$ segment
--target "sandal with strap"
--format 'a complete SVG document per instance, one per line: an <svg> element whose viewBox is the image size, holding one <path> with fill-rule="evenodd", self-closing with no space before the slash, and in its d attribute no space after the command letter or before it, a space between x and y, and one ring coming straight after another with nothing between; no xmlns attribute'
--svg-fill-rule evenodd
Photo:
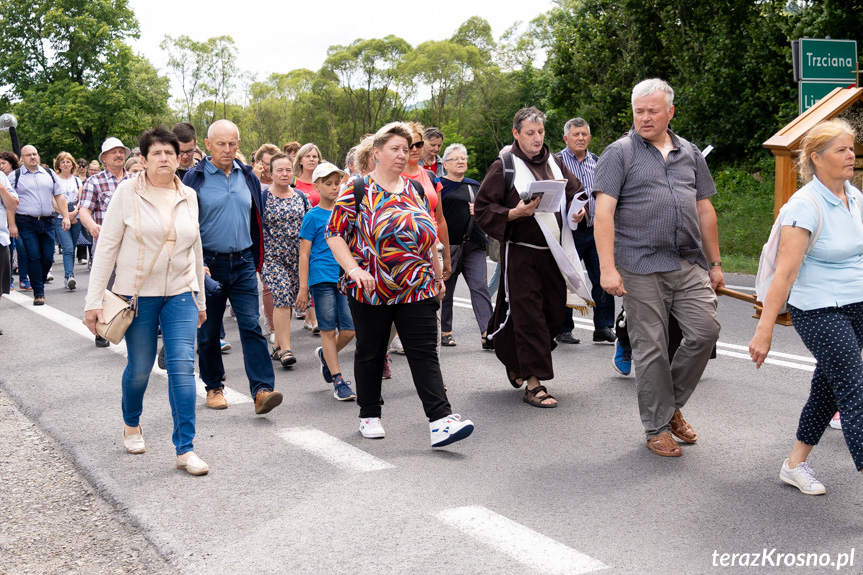
<svg viewBox="0 0 863 575"><path fill-rule="evenodd" d="M682 452L680 449L679 445L674 439L669 432L665 432L657 436L651 438L646 441L647 448L656 454L665 457L678 457L682 456Z"/></svg>
<svg viewBox="0 0 863 575"><path fill-rule="evenodd" d="M552 395L548 393L545 386L540 385L532 389L527 388L523 397L524 402L536 407L545 408L556 408L558 403L548 404L542 402L549 399L555 399ZM538 396L539 392L544 394L542 396Z"/></svg>
<svg viewBox="0 0 863 575"><path fill-rule="evenodd" d="M507 371L507 378L510 383L514 388L519 389L524 383L523 379L518 377L511 372ZM522 381L518 381L520 378Z"/></svg>
<svg viewBox="0 0 863 575"><path fill-rule="evenodd" d="M297 360L291 350L287 349L288 350L283 350L279 353L278 358L283 368L287 368L295 364Z"/></svg>
<svg viewBox="0 0 863 575"><path fill-rule="evenodd" d="M670 421L671 433L676 437L685 443L692 444L697 443L698 435L694 430L691 425L684 420L680 410L677 410L674 414Z"/></svg>
<svg viewBox="0 0 863 575"><path fill-rule="evenodd" d="M274 347L272 350L271 355L270 355L273 360L279 360L279 355L281 352L281 348L279 347Z"/></svg>
<svg viewBox="0 0 863 575"><path fill-rule="evenodd" d="M443 334L441 337L441 346L452 347L457 345L451 334Z"/></svg>

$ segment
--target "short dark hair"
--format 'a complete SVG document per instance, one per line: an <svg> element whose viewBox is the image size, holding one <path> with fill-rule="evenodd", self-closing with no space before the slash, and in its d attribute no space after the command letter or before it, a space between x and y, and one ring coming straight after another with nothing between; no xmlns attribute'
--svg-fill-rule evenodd
<svg viewBox="0 0 863 575"><path fill-rule="evenodd" d="M283 151L285 154L289 154L297 152L301 148L301 144L296 141L286 143L283 147Z"/></svg>
<svg viewBox="0 0 863 575"><path fill-rule="evenodd" d="M191 124L183 122L175 124L171 130L176 136L179 141L184 143L195 142L197 141L196 129Z"/></svg>
<svg viewBox="0 0 863 575"><path fill-rule="evenodd" d="M546 120L546 115L536 107L532 106L530 107L520 109L514 116L513 127L516 131L520 133L523 123L526 122L540 123L544 125Z"/></svg>
<svg viewBox="0 0 863 575"><path fill-rule="evenodd" d="M427 142L428 141L435 138L439 138L444 139L444 134L440 129L436 127L429 127L424 130L423 136L423 140Z"/></svg>
<svg viewBox="0 0 863 575"><path fill-rule="evenodd" d="M13 170L20 168L19 159L16 154L10 151L2 151L0 154L0 158L7 161L10 165Z"/></svg>
<svg viewBox="0 0 863 575"><path fill-rule="evenodd" d="M179 157L179 140L177 135L172 131L167 130L167 128L160 126L142 133L139 140L139 146L143 157L147 157L151 146L156 143L163 143L170 144Z"/></svg>
<svg viewBox="0 0 863 575"><path fill-rule="evenodd" d="M269 167L272 172L273 167L272 167L275 161L283 159L287 159L293 171L293 164L290 160L290 157L286 154L279 152L280 153L273 154L270 159L270 165Z"/></svg>

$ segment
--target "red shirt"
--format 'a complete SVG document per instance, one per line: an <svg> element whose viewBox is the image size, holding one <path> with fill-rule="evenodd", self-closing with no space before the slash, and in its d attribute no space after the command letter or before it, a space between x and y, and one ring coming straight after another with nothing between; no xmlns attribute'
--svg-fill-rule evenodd
<svg viewBox="0 0 863 575"><path fill-rule="evenodd" d="M313 184L304 182L297 178L295 181L294 188L303 192L307 197L312 208L318 205L320 201L320 195Z"/></svg>

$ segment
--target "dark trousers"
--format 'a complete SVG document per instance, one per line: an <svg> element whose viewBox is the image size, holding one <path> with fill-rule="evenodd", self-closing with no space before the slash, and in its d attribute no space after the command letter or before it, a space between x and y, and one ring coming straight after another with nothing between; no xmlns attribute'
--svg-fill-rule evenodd
<svg viewBox="0 0 863 575"><path fill-rule="evenodd" d="M441 328L443 332L451 332L453 320L453 300L459 274L463 275L470 291L472 307L478 324L480 333L485 332L492 314L492 306L487 283L487 268L485 246L471 241L465 241L461 245L450 245L451 258L453 270L451 276L445 283L446 291L442 306L441 321Z"/></svg>
<svg viewBox="0 0 863 575"><path fill-rule="evenodd" d="M19 239L23 242L27 257L27 269L34 297L44 297L45 293L44 284L49 270L53 262L55 239L54 232L54 218L41 219L18 215L15 220L19 230Z"/></svg>
<svg viewBox="0 0 863 575"><path fill-rule="evenodd" d="M251 249L231 254L218 254L204 250L204 264L209 267L213 279L222 284L222 289L217 296L207 295L207 319L198 331L199 372L207 390L223 387L221 380L224 372L219 336L226 305L229 298L236 317L240 334L245 370L249 381L251 396L255 397L260 390L272 390L274 386L274 373L266 339L263 335L259 324L257 276Z"/></svg>
<svg viewBox="0 0 863 575"><path fill-rule="evenodd" d="M600 283L600 265L594 237L594 227L580 226L572 232L575 245L578 255L584 262L585 268L592 286L591 294L595 303L595 307L593 311L593 319L595 329L614 326L614 318L615 304L614 297L603 290ZM573 310L568 308L564 315L564 321L561 333L569 333L574 329Z"/></svg>
<svg viewBox="0 0 863 575"><path fill-rule="evenodd" d="M17 265L19 278L19 282L24 281L29 281L29 275L27 265L27 257L25 248L23 243L20 238L12 238L11 240L10 249L15 253L9 255L15 255L17 260Z"/></svg>
<svg viewBox="0 0 863 575"><path fill-rule="evenodd" d="M860 355L863 348L863 302L839 307L822 308L804 311L789 305L792 322L801 339L816 361L809 397L801 413L797 433L797 439L808 445L817 445L835 412L839 410L845 441L858 471L863 470L863 388L863 360Z"/></svg>
<svg viewBox="0 0 863 575"><path fill-rule="evenodd" d="M388 305L372 305L359 302L351 297L347 297L355 328L356 344L354 367L357 395L357 402L360 407L360 418L381 417L382 396L381 385L385 358L392 324L396 327L407 357L413 380L427 417L431 422L447 416L452 413L444 388L437 351L438 328L437 321L438 299L430 298L417 302Z"/></svg>

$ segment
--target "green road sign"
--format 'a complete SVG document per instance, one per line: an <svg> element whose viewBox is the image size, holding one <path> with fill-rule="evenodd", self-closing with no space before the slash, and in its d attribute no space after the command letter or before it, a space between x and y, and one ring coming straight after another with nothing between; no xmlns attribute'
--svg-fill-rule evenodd
<svg viewBox="0 0 863 575"><path fill-rule="evenodd" d="M811 107L837 87L844 88L854 87L854 82L843 81L837 82L827 82L801 81L798 83L799 91L799 113L801 114Z"/></svg>
<svg viewBox="0 0 863 575"><path fill-rule="evenodd" d="M853 40L832 40L803 38L798 42L800 71L799 80L823 80L856 82L857 52L857 43Z"/></svg>

